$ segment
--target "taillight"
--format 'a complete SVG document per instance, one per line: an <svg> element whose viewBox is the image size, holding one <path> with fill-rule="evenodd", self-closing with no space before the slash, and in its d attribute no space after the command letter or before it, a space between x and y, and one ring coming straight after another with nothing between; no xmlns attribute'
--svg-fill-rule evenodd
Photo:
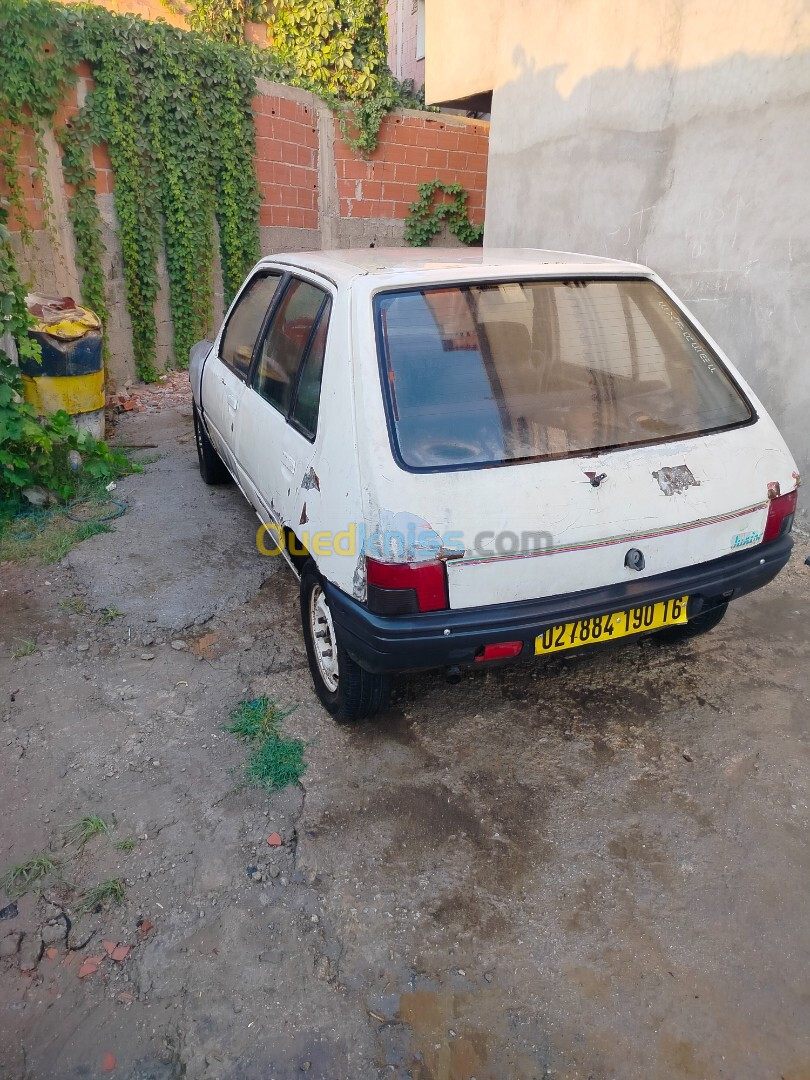
<svg viewBox="0 0 810 1080"><path fill-rule="evenodd" d="M448 598L446 568L444 562L436 561L409 563L384 563L367 557L366 561L368 609L374 613L387 615L419 613L440 610L448 608Z"/></svg>
<svg viewBox="0 0 810 1080"><path fill-rule="evenodd" d="M787 533L791 530L797 505L798 489L794 489L792 492L772 498L769 502L767 519L762 542L769 542Z"/></svg>

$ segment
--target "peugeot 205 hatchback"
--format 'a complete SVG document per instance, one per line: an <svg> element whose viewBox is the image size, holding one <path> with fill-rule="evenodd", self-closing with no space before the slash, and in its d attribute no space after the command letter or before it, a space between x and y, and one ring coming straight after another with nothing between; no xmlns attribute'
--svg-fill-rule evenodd
<svg viewBox="0 0 810 1080"><path fill-rule="evenodd" d="M534 250L411 251L370 249L275 256L259 261L233 302L215 341L195 345L190 361L200 473L209 484L233 477L263 523L256 537L261 551L285 556L299 577L302 625L315 690L328 711L343 720L384 709L391 672L476 665L592 647L651 632L681 637L708 631L719 622L731 600L770 581L788 561L799 479L794 461L773 422L729 360L656 275L643 266L572 254Z"/></svg>

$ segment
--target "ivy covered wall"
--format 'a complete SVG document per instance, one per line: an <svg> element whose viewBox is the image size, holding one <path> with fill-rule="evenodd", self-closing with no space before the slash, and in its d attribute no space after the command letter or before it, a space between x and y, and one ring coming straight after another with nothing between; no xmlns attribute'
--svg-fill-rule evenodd
<svg viewBox="0 0 810 1080"><path fill-rule="evenodd" d="M112 385L154 376L162 368L186 363L189 345L215 328L225 304L259 253L335 246L403 243L410 204L419 199L419 185L434 181L466 188L472 220L483 221L488 125L462 118L399 110L359 131L374 134L374 150L358 151L358 131L345 111L305 90L256 78L250 52L167 26L111 14L98 8L67 9L43 0L25 0L24 8L42 16L40 26L20 19L18 0L0 0L3 49L17 48L24 60L0 89L0 152L15 165L0 174L0 204L8 205L12 247L22 278L41 291L74 295L101 313L107 327L107 378ZM25 101L41 100L40 115L31 116ZM59 36L54 35L53 10L64 20Z"/></svg>

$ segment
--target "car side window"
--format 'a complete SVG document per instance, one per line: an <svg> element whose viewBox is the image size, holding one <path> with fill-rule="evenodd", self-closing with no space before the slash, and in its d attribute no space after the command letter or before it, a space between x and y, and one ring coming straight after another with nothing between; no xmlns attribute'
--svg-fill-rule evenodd
<svg viewBox="0 0 810 1080"><path fill-rule="evenodd" d="M328 300L320 314L316 329L302 368L295 400L291 415L293 421L308 438L314 439L317 429L323 367L331 304Z"/></svg>
<svg viewBox="0 0 810 1080"><path fill-rule="evenodd" d="M220 351L220 360L242 379L246 379L250 365L254 347L265 317L281 279L279 272L257 274L250 282L240 297L228 320L221 340Z"/></svg>
<svg viewBox="0 0 810 1080"><path fill-rule="evenodd" d="M286 417L289 411L295 389L298 372L312 338L316 320L327 294L315 286L299 279L293 279L283 295L262 343L253 380L253 388Z"/></svg>

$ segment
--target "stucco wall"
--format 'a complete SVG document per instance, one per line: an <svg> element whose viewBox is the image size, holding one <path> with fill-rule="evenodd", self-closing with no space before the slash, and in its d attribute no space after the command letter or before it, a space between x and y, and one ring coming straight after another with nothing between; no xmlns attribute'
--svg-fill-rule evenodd
<svg viewBox="0 0 810 1080"><path fill-rule="evenodd" d="M472 0L436 0L428 6L428 100L493 89L485 244L534 245L603 254L647 263L668 280L743 371L779 424L806 476L810 470L810 195L810 6L803 0L707 0L700 4L678 0L503 0L494 19L490 4ZM463 9L468 34L452 52L435 50Z"/></svg>

